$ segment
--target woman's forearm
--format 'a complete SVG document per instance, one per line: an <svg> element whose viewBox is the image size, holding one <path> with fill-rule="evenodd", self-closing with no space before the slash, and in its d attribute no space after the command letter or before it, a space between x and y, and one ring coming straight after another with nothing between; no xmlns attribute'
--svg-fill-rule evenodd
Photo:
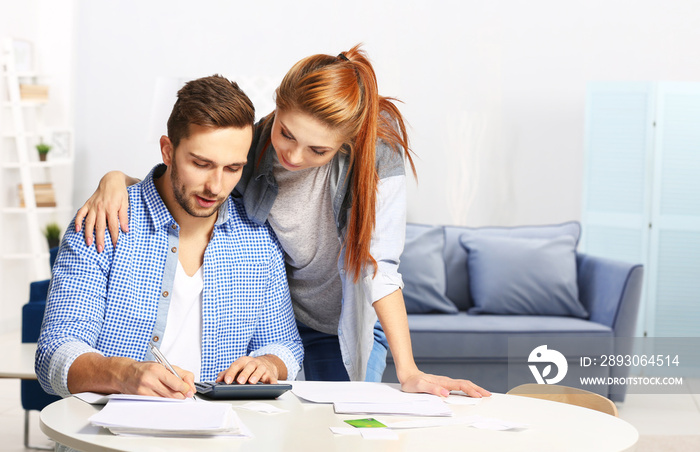
<svg viewBox="0 0 700 452"><path fill-rule="evenodd" d="M125 181L126 187L134 185L140 182L141 180L137 178L132 177L128 175L124 174Z"/></svg>
<svg viewBox="0 0 700 452"><path fill-rule="evenodd" d="M413 357L411 341L404 301L401 289L399 289L374 303L374 307L385 334L394 360L396 365L397 376L400 382L405 381L410 375L420 372L416 365Z"/></svg>
<svg viewBox="0 0 700 452"><path fill-rule="evenodd" d="M112 184L116 184L120 185L120 181L123 180L125 186L128 187L140 182L140 180L118 170L113 170L105 174L100 180L98 187L98 189L108 189Z"/></svg>

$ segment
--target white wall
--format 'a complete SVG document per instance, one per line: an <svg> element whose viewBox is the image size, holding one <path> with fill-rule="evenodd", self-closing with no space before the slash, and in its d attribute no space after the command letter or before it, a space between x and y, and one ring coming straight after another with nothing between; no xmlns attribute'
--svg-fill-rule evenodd
<svg viewBox="0 0 700 452"><path fill-rule="evenodd" d="M482 225L556 222L580 218L585 82L596 79L647 79L700 80L700 59L692 56L700 38L699 13L696 1L519 1L356 1L352 2L308 1L231 2L227 1L141 1L99 2L80 0L77 34L77 102L78 156L75 203L89 196L103 172L117 168L142 177L159 157L155 141L147 143L152 96L157 76L195 77L219 72L228 76L265 75L277 81L296 60L313 53L336 53L362 41L377 69L381 94L400 97L405 103L402 109L411 125L413 147L418 157L419 185L409 190L409 219L416 222Z"/></svg>
<svg viewBox="0 0 700 452"><path fill-rule="evenodd" d="M409 221L477 225L557 222L580 218L582 173L585 83L590 80L700 80L700 59L694 54L700 39L700 8L695 0L653 1L588 0L576 2L556 0L445 1L405 0L336 2L327 0L235 2L224 0L121 0L117 3L103 0L0 0L0 36L13 35L36 40L44 69L57 77L60 108L75 114L76 143L75 206L79 206L93 191L101 175L114 168L142 177L160 157L151 124L151 110L158 77L196 77L218 73L241 80L246 76L263 76L278 82L293 63L312 53L336 54L362 41L376 67L381 93L404 100L402 110L410 123L413 148L417 156L419 183L409 186ZM26 298L26 283L10 290L18 307ZM170 111L170 103L161 102L160 110Z"/></svg>

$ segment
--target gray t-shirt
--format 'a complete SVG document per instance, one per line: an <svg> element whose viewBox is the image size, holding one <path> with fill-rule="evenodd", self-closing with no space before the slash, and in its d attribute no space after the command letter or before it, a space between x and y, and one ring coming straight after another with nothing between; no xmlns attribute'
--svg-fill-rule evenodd
<svg viewBox="0 0 700 452"><path fill-rule="evenodd" d="M329 334L337 334L342 304L342 286L337 265L341 247L333 215L329 185L330 163L320 168L311 168L298 171L289 171L280 165L275 154L273 169L275 178L279 186L279 192L270 212L268 219L284 250L290 292L296 319L313 329Z"/></svg>

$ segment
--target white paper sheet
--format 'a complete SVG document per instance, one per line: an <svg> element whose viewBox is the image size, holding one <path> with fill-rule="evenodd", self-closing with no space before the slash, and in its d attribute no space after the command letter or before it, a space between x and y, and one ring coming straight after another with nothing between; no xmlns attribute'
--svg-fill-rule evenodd
<svg viewBox="0 0 700 452"><path fill-rule="evenodd" d="M87 403L95 405L102 405L107 404L108 401L113 400L147 401L159 402L163 402L167 403L172 402L192 402L196 400L192 399L178 399L155 396L150 396L130 394L110 394L108 395L92 392L75 393L73 396Z"/></svg>
<svg viewBox="0 0 700 452"><path fill-rule="evenodd" d="M470 426L474 428L493 430L518 430L525 429L529 426L523 423L519 423L492 418L488 418L477 415L471 415L471 416L451 418L418 419L406 421L390 422L386 421L382 421L388 428L396 430L400 429L423 428L435 427L461 424Z"/></svg>
<svg viewBox="0 0 700 452"><path fill-rule="evenodd" d="M476 415L471 416L447 418L418 419L412 420L391 422L387 421L382 421L388 428L395 429L402 429L425 428L464 424L465 425L470 425L476 422L482 421L486 418Z"/></svg>
<svg viewBox="0 0 700 452"><path fill-rule="evenodd" d="M264 413L269 414L283 413L288 411L266 403L258 402L248 402L248 403L235 407L240 408L252 411Z"/></svg>
<svg viewBox="0 0 700 452"><path fill-rule="evenodd" d="M75 397L89 404L98 404L102 405L106 404L109 400L108 396L104 394L97 393L91 392L83 392L81 393L77 393L73 395Z"/></svg>
<svg viewBox="0 0 700 452"><path fill-rule="evenodd" d="M334 434L352 436L361 436L365 439L378 440L398 440L399 438L397 433L387 428L366 428L344 427L330 427L330 429Z"/></svg>
<svg viewBox="0 0 700 452"><path fill-rule="evenodd" d="M335 434L342 435L357 436L361 436L361 433L359 428L351 427L330 427L330 430Z"/></svg>
<svg viewBox="0 0 700 452"><path fill-rule="evenodd" d="M397 433L387 428L360 428L361 434L364 439L379 440L398 440L399 438Z"/></svg>
<svg viewBox="0 0 700 452"><path fill-rule="evenodd" d="M451 408L441 400L437 398L433 400L418 400L411 402L382 402L378 403L362 402L334 402L334 412L341 414L385 414L404 415L427 416L453 416Z"/></svg>
<svg viewBox="0 0 700 452"><path fill-rule="evenodd" d="M333 403L335 413L360 414L392 414L430 416L452 416L452 411L442 398L428 394L406 393L382 383L360 382L294 382L292 392L299 397L308 401L319 403Z"/></svg>
<svg viewBox="0 0 700 452"><path fill-rule="evenodd" d="M229 435L245 435L245 431L242 427L242 423L230 404L226 404L203 401L188 403L161 403L152 401L110 400L104 408L89 419L92 424L110 429L115 434L159 436L200 436Z"/></svg>
<svg viewBox="0 0 700 452"><path fill-rule="evenodd" d="M419 400L427 400L438 397L427 394L406 393L382 383L364 382L324 382L298 381L292 382L293 387L292 391L296 396L312 402L321 403L354 402L386 403L391 402L411 402Z"/></svg>

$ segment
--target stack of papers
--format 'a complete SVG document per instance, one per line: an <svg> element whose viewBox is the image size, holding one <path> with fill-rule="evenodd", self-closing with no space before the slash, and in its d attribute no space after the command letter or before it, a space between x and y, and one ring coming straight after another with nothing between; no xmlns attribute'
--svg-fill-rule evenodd
<svg viewBox="0 0 700 452"><path fill-rule="evenodd" d="M428 416L453 416L450 406L439 397L427 394L406 393L381 383L361 382L342 383L330 382L294 382L292 392L299 397L312 402L321 403L333 403L335 412L346 414L386 414Z"/></svg>
<svg viewBox="0 0 700 452"><path fill-rule="evenodd" d="M293 384L292 392L299 397L312 402L321 403L350 402L386 402L386 403L411 401L428 397L435 397L424 394L414 394L406 393L382 383L366 382L328 382L306 381L294 381Z"/></svg>
<svg viewBox="0 0 700 452"><path fill-rule="evenodd" d="M162 398L158 400L143 401L111 399L102 410L90 418L90 422L94 425L109 429L113 433L119 435L126 435L176 437L244 436L252 436L242 423L230 404L226 403L215 403L201 400L195 401L190 399L186 401Z"/></svg>

